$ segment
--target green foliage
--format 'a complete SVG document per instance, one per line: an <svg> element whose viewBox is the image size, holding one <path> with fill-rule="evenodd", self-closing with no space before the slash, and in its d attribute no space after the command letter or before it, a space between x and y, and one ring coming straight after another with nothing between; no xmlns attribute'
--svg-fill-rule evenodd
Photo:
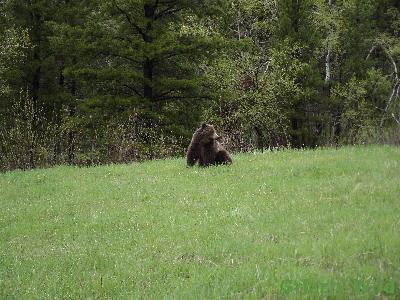
<svg viewBox="0 0 400 300"><path fill-rule="evenodd" d="M249 128L260 126L259 139L265 139L265 146L273 147L277 144L271 136L280 136L280 143L297 147L321 145L321 144L371 142L375 140L380 117L391 127L396 127L393 120L397 120L398 91L386 111L389 95L397 87L396 79L392 79L392 87L388 79L388 75L398 78L393 69L398 60L397 47L399 39L396 32L398 10L391 1L383 1L379 3L372 1L287 1L234 1L232 20L236 39L250 41L250 46L227 52L223 59L226 68L221 68L220 64L215 68L208 68L212 73L221 72L211 77L220 85L221 94L205 112L206 119L213 118L226 130L231 132L232 123L238 123L236 135L244 132L245 137L249 135ZM253 7L263 7L262 12L254 14ZM382 15L387 21L382 23L377 15ZM391 123L388 121L390 113L394 116ZM227 115L231 116L231 121L227 120ZM224 82L223 77L229 77Z"/></svg>
<svg viewBox="0 0 400 300"><path fill-rule="evenodd" d="M345 147L340 149L308 150L291 150L236 155L234 164L229 167L186 168L183 159L166 160L91 168L62 167L24 172L17 171L0 174L0 258L0 298L133 298L158 299L163 298L198 299L235 298L257 299L266 298L290 299L309 298L314 299L331 298L340 299L399 298L400 262L399 207L400 151L394 147Z"/></svg>
<svg viewBox="0 0 400 300"><path fill-rule="evenodd" d="M226 138L227 146L232 152L257 148L294 147L355 143L382 142L388 132L397 132L400 124L399 77L400 39L399 6L396 0L363 1L355 0L242 0L228 1L195 0L120 0L60 1L38 0L32 1L8 0L0 2L0 38L5 43L0 43L0 131L3 137L0 141L2 152L12 153L10 146L20 121L12 117L14 107L33 107L30 123L22 122L30 128L32 137L26 146L20 138L22 151L7 157L21 157L21 168L44 166L65 162L71 164L104 163L157 157L158 148L163 153L180 153L188 145L192 133L201 121L215 123ZM113 154L112 148L122 149L125 133L115 134L120 127L129 132L129 123L134 115L141 120L140 154L128 155L124 158ZM2 155L2 166L19 166ZM153 137L146 142L145 136L149 133ZM395 138L384 142L397 143Z"/></svg>
<svg viewBox="0 0 400 300"><path fill-rule="evenodd" d="M214 43L213 37L208 33L193 29L200 4L205 5L205 1L200 1L193 3L186 1L158 1L154 2L138 1L105 1L98 4L98 13L91 15L86 26L84 38L87 44L87 50L98 59L98 63L85 69L76 70L89 80L93 77L95 86L99 93L113 97L127 97L136 109L142 110L146 114L150 111L158 114L167 102L195 100L201 98L202 84L201 76L196 76L196 70L201 59L205 54L213 51Z"/></svg>
<svg viewBox="0 0 400 300"><path fill-rule="evenodd" d="M376 127L373 116L374 108L366 99L367 91L366 83L357 80L353 78L344 86L337 84L332 90L332 98L340 108L342 111L340 123L342 124L342 130L345 132L342 135L343 143L347 144L364 143L370 143L374 141L370 138L374 136L374 131Z"/></svg>
<svg viewBox="0 0 400 300"><path fill-rule="evenodd" d="M302 48L295 45L291 48L283 46L279 49L275 49L270 55L270 60L265 62L255 61L255 56L245 52L237 52L238 60L232 61L226 58L220 60L216 68L209 68L207 73L211 81L216 84L215 89L224 90L224 95L210 105L205 114L205 118L225 129L228 140L243 133L248 134L258 130L268 133L267 142L276 146L287 144L287 138L290 120L291 109L301 97L302 93L299 85L296 81L297 76L303 71L304 66L297 57ZM241 148L242 144L230 146ZM246 138L239 136L239 140Z"/></svg>

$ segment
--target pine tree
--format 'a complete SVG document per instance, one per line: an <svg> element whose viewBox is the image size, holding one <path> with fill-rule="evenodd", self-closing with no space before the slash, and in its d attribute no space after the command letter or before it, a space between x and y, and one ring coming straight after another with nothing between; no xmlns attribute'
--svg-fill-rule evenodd
<svg viewBox="0 0 400 300"><path fill-rule="evenodd" d="M44 127L43 120L40 115L49 111L51 104L46 100L46 96L52 91L53 84L46 80L52 77L52 70L49 66L52 60L52 56L49 51L48 42L49 29L46 22L51 14L52 7L45 1L30 1L10 0L5 2L3 9L6 15L10 16L7 25L10 28L18 28L26 32L29 43L29 47L24 48L24 60L20 61L12 67L13 71L8 73L6 79L12 88L17 91L21 90L26 91L27 98L32 103L32 117L30 127L32 131L32 135L29 141L29 164L32 168L36 166L36 145L40 131L40 127Z"/></svg>
<svg viewBox="0 0 400 300"><path fill-rule="evenodd" d="M187 103L182 109L189 103L193 103L204 97L201 72L199 65L202 59L210 55L216 46L214 37L206 32L196 31L195 27L199 19L200 14L214 9L218 6L218 2L176 0L130 1L114 0L98 2L97 13L92 14L86 24L87 47L86 52L92 56L92 63L78 71L83 77L96 79L97 93L87 105L98 105L112 109L119 107L125 110L139 110L142 115L150 119L162 116L162 110L168 105ZM113 103L112 108L108 103Z"/></svg>

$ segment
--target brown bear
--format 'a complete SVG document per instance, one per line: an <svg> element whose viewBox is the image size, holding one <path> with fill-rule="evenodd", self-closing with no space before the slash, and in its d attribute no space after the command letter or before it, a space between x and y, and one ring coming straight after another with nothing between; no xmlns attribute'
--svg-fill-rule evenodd
<svg viewBox="0 0 400 300"><path fill-rule="evenodd" d="M187 151L187 165L192 166L198 161L199 165L204 167L212 165L227 164L232 164L232 159L230 155L224 148L219 141L220 137L216 132L213 125L203 123L201 127L194 132L192 139Z"/></svg>

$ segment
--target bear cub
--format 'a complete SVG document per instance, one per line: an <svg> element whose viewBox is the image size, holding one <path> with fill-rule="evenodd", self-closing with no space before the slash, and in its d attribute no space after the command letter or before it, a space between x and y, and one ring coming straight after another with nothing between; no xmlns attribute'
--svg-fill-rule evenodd
<svg viewBox="0 0 400 300"><path fill-rule="evenodd" d="M221 138L216 132L213 125L203 123L199 129L197 129L193 135L192 139L187 151L187 166L194 166L198 160L199 166L205 167L211 165L228 164L232 164L232 159L229 153L224 148L218 140Z"/></svg>

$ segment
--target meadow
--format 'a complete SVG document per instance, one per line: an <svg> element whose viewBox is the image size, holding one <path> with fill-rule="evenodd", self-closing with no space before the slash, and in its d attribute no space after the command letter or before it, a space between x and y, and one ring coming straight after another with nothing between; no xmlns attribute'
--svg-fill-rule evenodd
<svg viewBox="0 0 400 300"><path fill-rule="evenodd" d="M184 158L85 168L62 166L49 169L0 173L0 299L300 299L400 299L400 148L385 146L371 146L310 150L290 150L234 155L234 165L205 168L186 168Z"/></svg>

